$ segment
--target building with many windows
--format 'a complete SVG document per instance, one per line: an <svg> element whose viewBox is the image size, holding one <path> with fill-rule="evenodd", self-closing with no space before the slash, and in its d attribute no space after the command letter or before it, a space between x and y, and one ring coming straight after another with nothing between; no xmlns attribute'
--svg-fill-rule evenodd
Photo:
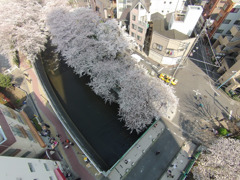
<svg viewBox="0 0 240 180"><path fill-rule="evenodd" d="M136 42L138 45L138 50L143 51L144 44L145 38L146 33L149 26L148 22L151 21L151 15L155 13L158 13L166 17L166 15L176 11L181 12L184 8L184 2L186 1L181 0L177 1L169 0L135 0L132 5L132 7L130 11L130 16L129 33L131 36L135 38Z"/></svg>
<svg viewBox="0 0 240 180"><path fill-rule="evenodd" d="M53 180L66 179L62 172L62 168L60 162L56 161L48 160L36 159L28 158L12 157L8 157L0 156L0 170L1 168L0 179L3 180Z"/></svg>
<svg viewBox="0 0 240 180"><path fill-rule="evenodd" d="M231 90L235 91L236 89L240 94L240 54L239 56L240 48L240 26L236 25L234 25L230 30L230 34L225 36L220 35L213 45L214 50L215 48L216 57L220 59L218 61L220 64L220 68L216 71L222 75L219 79L219 83L224 84L223 88L224 87L226 91L230 91Z"/></svg>
<svg viewBox="0 0 240 180"><path fill-rule="evenodd" d="M239 17L240 19L240 10L239 12L240 6L240 1L238 0L210 0L208 4L206 4L204 8L203 15L205 19L210 19L214 20L213 25L209 29L208 34L210 38L212 38L216 39L221 35L229 35L231 34L230 30L233 26L235 23L235 25L240 24Z"/></svg>
<svg viewBox="0 0 240 180"><path fill-rule="evenodd" d="M0 155L2 156L6 156L29 157L36 157L43 153L45 150L46 144L45 144L35 128L28 117L24 111L18 112L1 104L0 105Z"/></svg>
<svg viewBox="0 0 240 180"><path fill-rule="evenodd" d="M187 55L191 48L195 40L195 38L189 38L189 36L178 31L179 30L171 29L167 29L168 25L165 18L161 15L158 13L152 14L150 26L147 33L149 37L146 38L145 45L145 51L151 59L163 65L175 65L177 64ZM150 42L146 43L149 38Z"/></svg>

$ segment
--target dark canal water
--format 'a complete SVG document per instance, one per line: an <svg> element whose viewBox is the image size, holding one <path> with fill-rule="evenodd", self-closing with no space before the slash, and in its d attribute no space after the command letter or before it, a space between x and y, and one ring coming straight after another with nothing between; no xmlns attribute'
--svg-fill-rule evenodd
<svg viewBox="0 0 240 180"><path fill-rule="evenodd" d="M88 85L86 85L89 81L89 77L85 76L80 78L78 75L74 74L72 69L67 66L63 61L55 61L56 58L54 53L52 47L48 47L48 51L43 54L43 64L49 80L57 96L63 107L74 124L93 149L96 150L94 156L99 156L104 162L106 166L106 170L110 169L130 147L134 144L141 134L137 135L134 131L132 134L125 128L123 123L118 120L118 104L113 104L109 105L104 103L103 99L96 95L94 93Z"/></svg>

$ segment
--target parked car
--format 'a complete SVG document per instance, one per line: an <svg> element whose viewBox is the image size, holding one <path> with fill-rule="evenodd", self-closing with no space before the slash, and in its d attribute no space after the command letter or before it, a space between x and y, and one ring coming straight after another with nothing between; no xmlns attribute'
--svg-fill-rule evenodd
<svg viewBox="0 0 240 180"><path fill-rule="evenodd" d="M176 85L178 82L178 80L169 75L165 74L166 73L162 73L159 75L160 76L158 77L167 83L171 83L172 85Z"/></svg>

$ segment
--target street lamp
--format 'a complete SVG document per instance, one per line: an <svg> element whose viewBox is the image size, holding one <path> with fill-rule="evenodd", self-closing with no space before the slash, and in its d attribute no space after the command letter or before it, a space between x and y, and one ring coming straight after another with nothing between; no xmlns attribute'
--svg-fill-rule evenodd
<svg viewBox="0 0 240 180"><path fill-rule="evenodd" d="M235 73L223 83L216 89L219 89L230 80L239 72L237 71L232 71L232 73Z"/></svg>

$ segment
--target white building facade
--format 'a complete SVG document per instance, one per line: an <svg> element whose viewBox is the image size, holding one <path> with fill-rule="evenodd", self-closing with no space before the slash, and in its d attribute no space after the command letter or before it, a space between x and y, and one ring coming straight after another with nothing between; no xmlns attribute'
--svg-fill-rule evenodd
<svg viewBox="0 0 240 180"><path fill-rule="evenodd" d="M150 13L151 14L153 14L157 12L165 16L170 13L177 12L175 11L180 11L184 9L184 5L186 0L151 0Z"/></svg>
<svg viewBox="0 0 240 180"><path fill-rule="evenodd" d="M26 158L12 157L8 157L0 156L0 170L1 168L0 179L3 180L58 180L57 176L60 176L59 169L61 170L62 168L60 163L56 161L39 159Z"/></svg>
<svg viewBox="0 0 240 180"><path fill-rule="evenodd" d="M191 36L192 33L202 13L203 9L201 6L190 6L190 4L187 8L187 11L184 13L177 13L179 12L173 13L173 14L169 23L169 29L172 30L176 30L186 35Z"/></svg>

